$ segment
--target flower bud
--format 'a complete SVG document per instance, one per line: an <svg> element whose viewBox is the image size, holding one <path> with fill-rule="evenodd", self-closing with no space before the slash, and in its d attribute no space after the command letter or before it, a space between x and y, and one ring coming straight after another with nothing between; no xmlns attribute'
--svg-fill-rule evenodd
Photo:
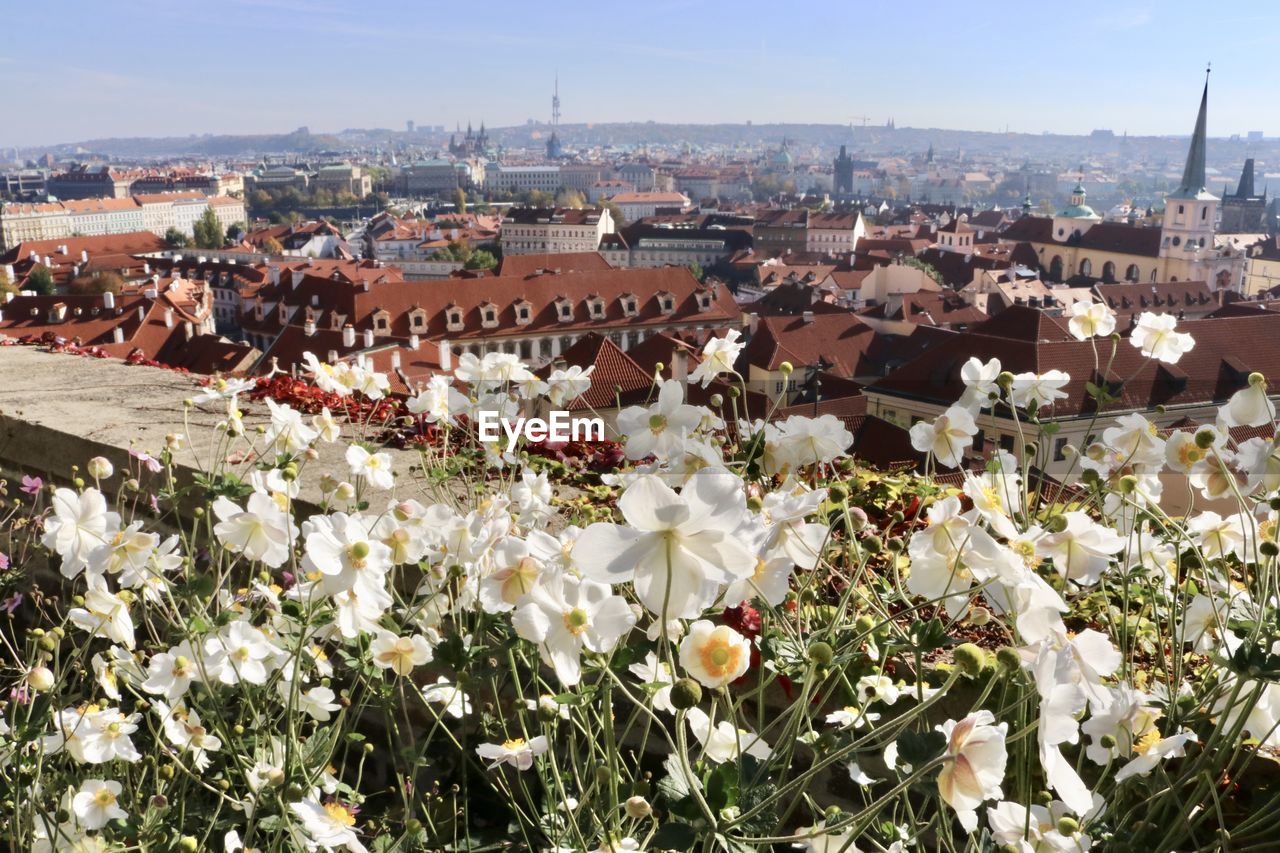
<svg viewBox="0 0 1280 853"><path fill-rule="evenodd" d="M875 627L877 623L876 619L872 616L868 614L862 614L855 620L855 629L858 634L866 634L871 632Z"/></svg>
<svg viewBox="0 0 1280 853"><path fill-rule="evenodd" d="M42 666L38 666L31 669L27 674L27 682L32 689L37 692L44 692L49 690L55 685L55 677L52 671L46 667Z"/></svg>
<svg viewBox="0 0 1280 853"><path fill-rule="evenodd" d="M160 810L167 809L168 805L167 799L163 794L158 794L151 797L150 804L153 809Z"/></svg>
<svg viewBox="0 0 1280 853"><path fill-rule="evenodd" d="M1046 790L1042 790L1033 794L1033 801L1035 804L1047 807L1051 805L1054 799L1052 793Z"/></svg>
<svg viewBox="0 0 1280 853"><path fill-rule="evenodd" d="M694 707L702 700L702 689L696 680L686 677L675 682L671 689L670 698L673 706L681 711Z"/></svg>
<svg viewBox="0 0 1280 853"><path fill-rule="evenodd" d="M1248 384L1251 386L1265 388L1266 386L1266 378L1262 373L1256 372L1251 372L1248 377Z"/></svg>
<svg viewBox="0 0 1280 853"><path fill-rule="evenodd" d="M1003 371L996 377L996 385L1000 388L1006 391L1011 387L1015 377L1010 371Z"/></svg>
<svg viewBox="0 0 1280 853"><path fill-rule="evenodd" d="M969 624L977 627L981 627L986 625L991 621L992 615L990 611L983 607L975 607L970 610L968 620Z"/></svg>
<svg viewBox="0 0 1280 853"><path fill-rule="evenodd" d="M1197 431L1194 436L1194 442L1198 448L1205 450L1209 449L1214 443L1216 436L1214 429L1205 428Z"/></svg>
<svg viewBox="0 0 1280 853"><path fill-rule="evenodd" d="M101 456L91 458L87 464L87 469L90 475L98 480L108 479L114 474L114 468L110 461Z"/></svg>
<svg viewBox="0 0 1280 853"><path fill-rule="evenodd" d="M883 550L883 544L879 537L875 536L870 536L861 541L864 548L868 553L873 555L878 554Z"/></svg>
<svg viewBox="0 0 1280 853"><path fill-rule="evenodd" d="M827 666L831 664L833 657L833 648L827 643L820 640L809 645L808 650L808 657L811 662L821 666Z"/></svg>
<svg viewBox="0 0 1280 853"><path fill-rule="evenodd" d="M1137 488L1138 482L1137 478L1132 475L1126 475L1120 478L1118 485L1119 493L1126 494L1131 494L1135 492Z"/></svg>
<svg viewBox="0 0 1280 853"><path fill-rule="evenodd" d="M867 527L870 522L866 513L861 507L850 507L849 514L850 527L853 532L859 532Z"/></svg>
<svg viewBox="0 0 1280 853"><path fill-rule="evenodd" d="M974 643L965 643L955 648L953 655L957 665L964 674L971 676L978 676L986 666L986 653Z"/></svg>
<svg viewBox="0 0 1280 853"><path fill-rule="evenodd" d="M1259 544L1259 550L1262 555L1268 557L1275 557L1280 554L1280 548L1275 541L1265 540Z"/></svg>
<svg viewBox="0 0 1280 853"><path fill-rule="evenodd" d="M747 499L747 505L748 509L754 512L759 512L763 506L763 502L761 498L753 495Z"/></svg>
<svg viewBox="0 0 1280 853"><path fill-rule="evenodd" d="M1016 649L1009 646L1005 646L996 651L996 660L1001 669L1007 672L1011 673L1019 671L1022 665L1021 658Z"/></svg>
<svg viewBox="0 0 1280 853"><path fill-rule="evenodd" d="M85 486L85 482L83 478L79 477L75 477L72 482L76 489L83 489Z"/></svg>
<svg viewBox="0 0 1280 853"><path fill-rule="evenodd" d="M182 433L171 433L166 435L165 440L167 449L174 452L181 450L184 445L185 437Z"/></svg>
<svg viewBox="0 0 1280 853"><path fill-rule="evenodd" d="M717 392L710 397L709 401L712 408L719 408L724 404L724 399L722 395Z"/></svg>
<svg viewBox="0 0 1280 853"><path fill-rule="evenodd" d="M37 642L40 648L45 651L52 652L57 648L57 642L53 636L45 635Z"/></svg>
<svg viewBox="0 0 1280 853"><path fill-rule="evenodd" d="M187 835L180 838L178 844L178 849L184 853L196 853L199 849L199 842L195 837Z"/></svg>
<svg viewBox="0 0 1280 853"><path fill-rule="evenodd" d="M1058 832L1065 836L1069 837L1075 835L1080 829L1078 822L1072 818L1064 815L1058 819L1057 824Z"/></svg>
<svg viewBox="0 0 1280 853"><path fill-rule="evenodd" d="M126 490L133 492L137 492L140 487L139 481L135 478L130 478L124 483Z"/></svg>
<svg viewBox="0 0 1280 853"><path fill-rule="evenodd" d="M351 483L343 482L336 487L335 496L339 501L350 501L356 496L355 488Z"/></svg>
<svg viewBox="0 0 1280 853"><path fill-rule="evenodd" d="M828 492L829 499L833 502L837 503L841 503L847 499L849 495L848 488L842 484L835 484L829 487Z"/></svg>
<svg viewBox="0 0 1280 853"><path fill-rule="evenodd" d="M1100 739L1100 745L1105 749L1111 749L1115 748L1117 742L1115 737L1110 734L1103 734Z"/></svg>
<svg viewBox="0 0 1280 853"><path fill-rule="evenodd" d="M737 399L741 395L740 389L736 386L730 386L727 393L730 399Z"/></svg>
<svg viewBox="0 0 1280 853"><path fill-rule="evenodd" d="M1046 531L1050 533L1060 533L1066 530L1068 522L1064 514L1057 514L1048 519L1044 526Z"/></svg>
<svg viewBox="0 0 1280 853"><path fill-rule="evenodd" d="M641 796L633 796L626 801L625 806L626 814L630 817L636 819L641 819L652 815L652 808L647 799Z"/></svg>
<svg viewBox="0 0 1280 853"><path fill-rule="evenodd" d="M788 376L792 374L794 370L793 365L788 361L783 361L779 366L779 372L784 376Z"/></svg>

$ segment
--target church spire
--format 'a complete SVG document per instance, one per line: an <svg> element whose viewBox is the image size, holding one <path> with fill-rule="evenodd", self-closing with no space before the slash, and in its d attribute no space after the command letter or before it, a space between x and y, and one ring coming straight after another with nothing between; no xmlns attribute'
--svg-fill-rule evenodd
<svg viewBox="0 0 1280 853"><path fill-rule="evenodd" d="M1206 77L1198 114L1190 145L1181 183L1177 190L1171 196L1177 198L1193 198L1205 191L1206 177L1206 137L1208 78L1209 70L1206 68Z"/></svg>

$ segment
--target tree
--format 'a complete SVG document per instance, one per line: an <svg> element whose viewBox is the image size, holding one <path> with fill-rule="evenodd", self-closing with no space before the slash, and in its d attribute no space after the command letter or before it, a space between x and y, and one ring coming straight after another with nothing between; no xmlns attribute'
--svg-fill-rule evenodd
<svg viewBox="0 0 1280 853"><path fill-rule="evenodd" d="M689 269L693 276L701 282L705 276L704 270L698 261L695 260L689 264Z"/></svg>
<svg viewBox="0 0 1280 853"><path fill-rule="evenodd" d="M545 208L553 206L554 202L554 198L550 193L539 190L529 190L525 198L525 204L530 207Z"/></svg>
<svg viewBox="0 0 1280 853"><path fill-rule="evenodd" d="M16 284L14 283L5 269L0 268L0 293L12 292L16 292Z"/></svg>
<svg viewBox="0 0 1280 853"><path fill-rule="evenodd" d="M482 248L471 253L469 258L464 263L464 268L469 270L482 269L494 269L498 263L497 258L490 252Z"/></svg>
<svg viewBox="0 0 1280 853"><path fill-rule="evenodd" d="M620 209L614 202L607 200L602 200L600 204L602 208L609 211L615 230L621 229L626 224L626 220Z"/></svg>
<svg viewBox="0 0 1280 853"><path fill-rule="evenodd" d="M463 214L467 212L467 197L465 191L461 188L455 188L453 197L456 213Z"/></svg>
<svg viewBox="0 0 1280 853"><path fill-rule="evenodd" d="M49 269L43 266L35 266L28 275L25 284L25 289L29 290L41 295L53 295L57 292L52 274Z"/></svg>
<svg viewBox="0 0 1280 853"><path fill-rule="evenodd" d="M167 230L164 236L165 243L171 248L184 248L189 245L189 238L181 231L176 228L171 226Z"/></svg>
<svg viewBox="0 0 1280 853"><path fill-rule="evenodd" d="M207 208L203 215L193 226L195 247L209 249L219 249L225 245L225 233L222 224L212 209Z"/></svg>
<svg viewBox="0 0 1280 853"><path fill-rule="evenodd" d="M283 255L285 250L282 244L275 238L270 236L263 242L263 248L269 255Z"/></svg>
<svg viewBox="0 0 1280 853"><path fill-rule="evenodd" d="M117 273L107 271L86 275L82 275L72 280L68 287L69 292L75 294L100 294L109 292L118 295L125 284L124 279Z"/></svg>
<svg viewBox="0 0 1280 853"><path fill-rule="evenodd" d="M586 200L582 193L575 189L566 187L559 190L555 198L555 203L557 207L561 207L577 209L584 207L586 203Z"/></svg>

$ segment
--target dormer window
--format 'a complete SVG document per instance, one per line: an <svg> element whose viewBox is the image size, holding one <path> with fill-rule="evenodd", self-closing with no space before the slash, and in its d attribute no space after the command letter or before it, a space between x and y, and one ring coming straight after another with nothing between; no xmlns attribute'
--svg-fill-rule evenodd
<svg viewBox="0 0 1280 853"><path fill-rule="evenodd" d="M282 302L279 306L278 311L278 322L283 325L288 322L288 308L286 304Z"/></svg>
<svg viewBox="0 0 1280 853"><path fill-rule="evenodd" d="M519 300L514 304L515 318L518 325L526 325L531 322L532 316L531 304L524 300Z"/></svg>
<svg viewBox="0 0 1280 853"><path fill-rule="evenodd" d="M481 325L485 328L494 328L498 325L497 306L491 303L485 303L480 306L481 316Z"/></svg>
<svg viewBox="0 0 1280 853"><path fill-rule="evenodd" d="M340 331L344 324L344 318L340 315L334 312L331 316L331 330Z"/></svg>
<svg viewBox="0 0 1280 853"><path fill-rule="evenodd" d="M557 316L560 322L570 322L573 318L573 305L571 301L567 299L561 299L556 302L557 310Z"/></svg>
<svg viewBox="0 0 1280 853"><path fill-rule="evenodd" d="M463 312L458 306L450 306L446 311L447 330L452 331L461 331L463 328Z"/></svg>
<svg viewBox="0 0 1280 853"><path fill-rule="evenodd" d="M384 310L378 310L373 315L373 327L376 334L388 334L390 327L390 314Z"/></svg>
<svg viewBox="0 0 1280 853"><path fill-rule="evenodd" d="M264 318L264 306L262 302L258 301L255 305L255 317L257 321L262 321Z"/></svg>
<svg viewBox="0 0 1280 853"><path fill-rule="evenodd" d="M700 311L706 311L710 309L711 305L711 294L704 292L702 292L697 295L698 306Z"/></svg>
<svg viewBox="0 0 1280 853"><path fill-rule="evenodd" d="M628 294L621 297L621 302L623 310L625 316L630 317L635 317L638 312L638 303L635 296Z"/></svg>
<svg viewBox="0 0 1280 853"><path fill-rule="evenodd" d="M675 304L674 298L672 294L663 292L657 295L660 312L664 314L669 314L674 312Z"/></svg>
<svg viewBox="0 0 1280 853"><path fill-rule="evenodd" d="M587 299L588 310L591 319L598 320L603 320L605 317L605 311L604 300L597 296L593 296Z"/></svg>
<svg viewBox="0 0 1280 853"><path fill-rule="evenodd" d="M425 311L419 308L416 308L409 313L410 330L414 332L420 332L425 330L427 323L427 316Z"/></svg>

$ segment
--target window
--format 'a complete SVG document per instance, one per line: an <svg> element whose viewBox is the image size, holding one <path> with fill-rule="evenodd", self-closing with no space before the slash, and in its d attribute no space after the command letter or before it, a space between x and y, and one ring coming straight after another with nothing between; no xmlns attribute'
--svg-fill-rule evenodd
<svg viewBox="0 0 1280 853"><path fill-rule="evenodd" d="M1184 205L1179 204L1181 205L1178 205L1177 213L1179 214L1183 214L1184 212Z"/></svg>
<svg viewBox="0 0 1280 853"><path fill-rule="evenodd" d="M984 431L980 429L976 432L972 445L973 449L977 451L981 451L984 445L985 439Z"/></svg>
<svg viewBox="0 0 1280 853"><path fill-rule="evenodd" d="M1202 213L1201 217L1202 221L1207 219L1208 207L1202 207Z"/></svg>
<svg viewBox="0 0 1280 853"><path fill-rule="evenodd" d="M1065 448L1067 444L1067 437L1059 437L1055 439L1054 448L1054 455L1053 457L1055 461L1061 461L1065 460Z"/></svg>
<svg viewBox="0 0 1280 853"><path fill-rule="evenodd" d="M455 307L448 310L447 315L447 328L451 331L460 331L463 327L463 317L461 309Z"/></svg>
<svg viewBox="0 0 1280 853"><path fill-rule="evenodd" d="M604 319L605 314L604 309L604 303L602 299L596 297L589 300L588 305L590 315L592 319Z"/></svg>
<svg viewBox="0 0 1280 853"><path fill-rule="evenodd" d="M998 443L1000 448L1008 452L1013 452L1014 446L1014 436L1010 434L1006 435L1000 435Z"/></svg>
<svg viewBox="0 0 1280 853"><path fill-rule="evenodd" d="M558 316L561 322L566 322L572 320L573 312L572 303L567 300L563 300L558 303Z"/></svg>

